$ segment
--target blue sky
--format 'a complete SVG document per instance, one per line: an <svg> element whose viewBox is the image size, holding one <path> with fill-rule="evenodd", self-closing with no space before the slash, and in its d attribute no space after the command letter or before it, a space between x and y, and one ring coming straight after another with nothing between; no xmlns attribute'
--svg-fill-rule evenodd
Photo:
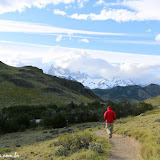
<svg viewBox="0 0 160 160"><path fill-rule="evenodd" d="M0 0L0 52L1 60L6 63L13 66L32 65L42 68L46 72L48 71L49 67L52 63L75 71L88 72L92 77L96 66L98 71L97 75L107 78L114 76L119 76L125 78L130 78L135 79L136 82L151 83L160 83L160 64L159 66L160 58L160 0L75 0ZM101 61L105 61L106 65L101 66ZM82 60L88 58L88 63ZM77 65L75 68L75 62L79 62Z"/></svg>

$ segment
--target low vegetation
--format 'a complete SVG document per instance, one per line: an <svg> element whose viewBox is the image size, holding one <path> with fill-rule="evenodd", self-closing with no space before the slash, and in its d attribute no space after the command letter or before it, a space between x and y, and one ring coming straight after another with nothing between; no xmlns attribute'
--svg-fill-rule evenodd
<svg viewBox="0 0 160 160"><path fill-rule="evenodd" d="M146 111L146 110L150 110L153 108L152 105L144 103L144 102L133 104L126 102L118 103L118 104L111 101L110 101L106 104L101 103L97 101L90 103L86 104L82 103L78 105L72 102L67 105L63 105L59 106L53 103L49 105L33 106L16 106L5 108L4 107L0 113L0 133L8 133L20 131L25 131L26 129L33 128L37 127L36 119L40 119L41 120L39 124L39 126L41 126L45 128L61 128L66 126L70 124L77 123L92 122L103 121L103 115L106 110L108 105L111 105L113 109L116 113L117 114L117 118L126 117L130 115L138 115Z"/></svg>
<svg viewBox="0 0 160 160"><path fill-rule="evenodd" d="M108 140L104 138L98 137L97 136L93 134L91 127L90 129L80 131L80 130L75 129L74 132L65 134L61 134L58 138L47 139L44 141L37 142L31 145L24 145L20 147L15 147L12 149L8 148L0 149L1 153L6 154L14 155L16 151L19 156L20 156L19 159L40 159L49 160L53 159L60 160L64 159L69 160L73 159L74 160L78 160L83 159L88 160L92 159L95 160L99 159L104 160L106 159L108 154L111 149L111 147ZM77 128L76 125L75 128Z"/></svg>

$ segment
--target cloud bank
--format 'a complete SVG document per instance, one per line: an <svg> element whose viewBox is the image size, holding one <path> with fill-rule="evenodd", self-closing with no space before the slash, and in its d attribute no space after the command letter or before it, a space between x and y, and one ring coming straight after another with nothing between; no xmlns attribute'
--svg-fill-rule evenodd
<svg viewBox="0 0 160 160"><path fill-rule="evenodd" d="M56 33L63 34L61 33L70 34L78 34L95 35L102 35L119 36L129 36L128 34L124 33L116 33L98 32L87 31L81 30L77 30L62 28L54 27L42 24L32 23L26 22L12 21L4 20L0 20L0 32L13 32L26 33L43 34L49 34Z"/></svg>
<svg viewBox="0 0 160 160"><path fill-rule="evenodd" d="M108 2L108 3L103 0L100 0L96 2L94 6L101 6L106 7L102 9L99 14L92 13L88 14L79 14L75 13L69 16L70 18L87 20L108 20L110 19L119 22L138 21L158 20L160 20L160 11L159 13L160 5L160 1L158 0L128 0L118 1L114 3Z"/></svg>
<svg viewBox="0 0 160 160"><path fill-rule="evenodd" d="M54 13L57 14L70 17L71 18L82 20L88 20L86 19L95 20L106 20L111 19L118 22L135 21L141 21L156 20L160 20L160 11L159 13L160 5L160 1L158 0L118 0L115 2L108 2L103 0L99 0L93 5L94 7L98 6L102 6L104 8L98 13L100 14L92 13L88 14L80 13L82 14L75 13L71 15L67 15L67 13L63 11L58 10L54 10ZM6 13L9 12L14 12L19 11L17 12L22 12L27 8L37 7L38 8L43 8L50 4L56 5L61 4L66 4L74 6L76 1L80 9L83 8L85 3L89 2L89 0L23 0L19 1L15 0L1 0L0 3L0 14Z"/></svg>
<svg viewBox="0 0 160 160"><path fill-rule="evenodd" d="M9 12L14 12L16 11L21 12L25 10L25 8L29 8L34 7L42 8L50 4L56 5L61 3L68 4L72 3L76 0L19 0L21 1L13 0L1 0L0 3L0 14L6 13Z"/></svg>
<svg viewBox="0 0 160 160"><path fill-rule="evenodd" d="M47 46L28 44L9 42L4 42L0 41L0 53L1 61L13 66L32 65L41 68L46 72L47 72L52 63L53 63L64 68L68 68L73 71L87 72L90 76L95 77L99 77L110 78L114 76L117 76L121 78L131 79L138 83L144 84L155 83L160 83L160 78L159 74L160 68L159 62L160 60L160 56L152 55L141 55L125 53L104 51L78 49L61 47L57 46Z"/></svg>

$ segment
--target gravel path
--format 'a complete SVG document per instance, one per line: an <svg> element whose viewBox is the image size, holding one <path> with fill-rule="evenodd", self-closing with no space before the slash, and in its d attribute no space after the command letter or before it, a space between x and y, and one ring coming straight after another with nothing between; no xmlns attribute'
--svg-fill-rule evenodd
<svg viewBox="0 0 160 160"><path fill-rule="evenodd" d="M110 142L113 147L113 149L109 155L109 159L107 160L141 160L140 155L140 147L141 147L139 143L140 142L138 142L134 139L130 137L126 137L121 135L116 135L114 133L112 138L110 138ZM99 130L95 132L98 136L100 136L104 137L109 138L108 134L102 130Z"/></svg>

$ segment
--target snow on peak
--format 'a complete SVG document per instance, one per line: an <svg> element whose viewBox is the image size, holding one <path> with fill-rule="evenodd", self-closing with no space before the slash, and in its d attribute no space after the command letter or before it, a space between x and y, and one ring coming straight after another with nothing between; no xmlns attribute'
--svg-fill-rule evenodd
<svg viewBox="0 0 160 160"><path fill-rule="evenodd" d="M116 86L122 86L135 85L135 84L132 80L126 79L122 79L118 77L114 77L109 79L102 78L104 77L98 78L93 78L88 75L85 73L81 73L80 71L76 72L72 72L68 69L67 68L55 67L52 65L49 70L48 73L48 74L56 76L61 78L65 78L71 80L77 81L83 84L86 88L95 89L95 88L104 89L112 88Z"/></svg>

